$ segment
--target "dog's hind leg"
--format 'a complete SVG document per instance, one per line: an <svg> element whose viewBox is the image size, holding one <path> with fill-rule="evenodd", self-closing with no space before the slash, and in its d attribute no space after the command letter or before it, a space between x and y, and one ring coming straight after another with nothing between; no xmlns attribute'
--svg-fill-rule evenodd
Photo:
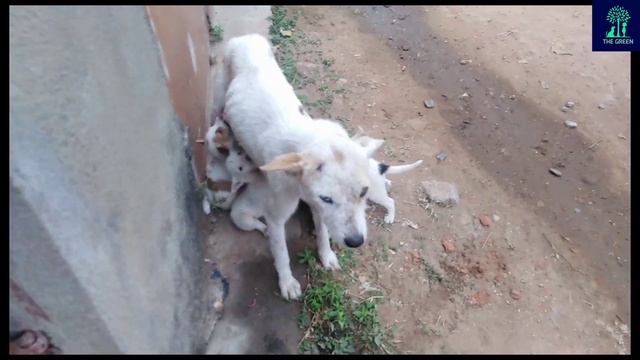
<svg viewBox="0 0 640 360"><path fill-rule="evenodd" d="M340 270L339 262L337 257L333 251L330 246L330 241L328 231L325 225L317 214L311 206L311 210L313 217L316 235L317 244L319 256L322 264L325 269L330 270Z"/></svg>
<svg viewBox="0 0 640 360"><path fill-rule="evenodd" d="M290 260L286 243L285 226L284 221L275 221L267 217L266 221L269 232L269 236L270 248L275 261L274 260L279 279L279 285L282 297L286 299L296 299L300 297L302 293L301 287L298 281L293 277L290 266Z"/></svg>

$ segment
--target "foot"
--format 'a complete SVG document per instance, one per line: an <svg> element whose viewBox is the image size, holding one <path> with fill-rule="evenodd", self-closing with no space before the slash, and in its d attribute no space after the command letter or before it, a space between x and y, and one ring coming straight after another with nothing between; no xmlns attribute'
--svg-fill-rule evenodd
<svg viewBox="0 0 640 360"><path fill-rule="evenodd" d="M281 292L282 297L287 300L294 300L299 298L302 294L301 287L299 283L292 275L288 277L279 279L279 284Z"/></svg>
<svg viewBox="0 0 640 360"><path fill-rule="evenodd" d="M36 331L26 330L15 340L10 342L10 354L46 354L52 347L47 336L41 331Z"/></svg>
<svg viewBox="0 0 640 360"><path fill-rule="evenodd" d="M202 207L205 214L208 215L210 214L211 210L209 201L205 198L203 198L202 203Z"/></svg>
<svg viewBox="0 0 640 360"><path fill-rule="evenodd" d="M338 258L332 250L329 250L325 252L320 252L319 254L323 267L327 270L334 271L341 270L341 269Z"/></svg>
<svg viewBox="0 0 640 360"><path fill-rule="evenodd" d="M392 224L393 223L395 218L395 214L391 213L387 213L384 218L384 222L388 224Z"/></svg>

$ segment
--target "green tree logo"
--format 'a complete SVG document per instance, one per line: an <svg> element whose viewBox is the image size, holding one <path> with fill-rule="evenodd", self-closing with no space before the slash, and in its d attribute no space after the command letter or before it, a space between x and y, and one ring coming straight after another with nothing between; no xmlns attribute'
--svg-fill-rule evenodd
<svg viewBox="0 0 640 360"><path fill-rule="evenodd" d="M630 18L628 11L622 7L616 5L609 10L608 14L606 19L612 24L617 24L617 29L616 26L612 26L610 31L606 35L607 38L620 37L627 37L626 32L627 22ZM620 24L622 21L622 34L620 28ZM614 30L618 30L614 33Z"/></svg>

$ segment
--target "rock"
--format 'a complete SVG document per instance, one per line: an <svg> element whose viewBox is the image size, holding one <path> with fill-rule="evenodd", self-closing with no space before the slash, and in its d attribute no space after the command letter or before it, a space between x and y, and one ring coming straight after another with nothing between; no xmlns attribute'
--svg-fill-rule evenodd
<svg viewBox="0 0 640 360"><path fill-rule="evenodd" d="M484 289L474 293L471 297L471 303L474 305L483 306L489 303L489 293L485 290Z"/></svg>
<svg viewBox="0 0 640 360"><path fill-rule="evenodd" d="M562 106L561 111L563 112L567 112L571 109L565 106Z"/></svg>
<svg viewBox="0 0 640 360"><path fill-rule="evenodd" d="M619 139L626 140L626 136L622 134L618 134L617 136Z"/></svg>
<svg viewBox="0 0 640 360"><path fill-rule="evenodd" d="M582 176L581 174L580 180L584 183L588 185L595 185L597 184L599 179L598 178L595 174L583 174Z"/></svg>
<svg viewBox="0 0 640 360"><path fill-rule="evenodd" d="M577 127L577 123L573 121L569 120L565 120L564 123L564 125L568 128L573 129Z"/></svg>
<svg viewBox="0 0 640 360"><path fill-rule="evenodd" d="M457 187L453 184L447 182L436 180L428 180L422 182L422 186L428 198L434 202L440 205L446 206L450 206L458 204L460 199Z"/></svg>
<svg viewBox="0 0 640 360"><path fill-rule="evenodd" d="M490 217L489 216L485 214L480 214L482 215L478 216L479 221L482 225L486 227L490 227L492 225L492 221Z"/></svg>
<svg viewBox="0 0 640 360"><path fill-rule="evenodd" d="M510 291L510 295L512 299L517 300L521 299L521 293L518 291L514 289L511 289Z"/></svg>
<svg viewBox="0 0 640 360"><path fill-rule="evenodd" d="M466 93L464 93L458 97L460 98L458 99L466 99L470 96L469 94L465 92Z"/></svg>
<svg viewBox="0 0 640 360"><path fill-rule="evenodd" d="M406 45L404 45L400 48L404 51L409 51L410 49L410 47Z"/></svg>
<svg viewBox="0 0 640 360"><path fill-rule="evenodd" d="M461 61L460 59L460 63L461 65L465 65L473 62L471 61L473 60L467 59L462 59Z"/></svg>
<svg viewBox="0 0 640 360"><path fill-rule="evenodd" d="M545 81L541 80L539 82L542 88L545 89L549 89L549 87L547 83Z"/></svg>
<svg viewBox="0 0 640 360"><path fill-rule="evenodd" d="M549 171L552 174L557 177L561 177L563 173L558 170L554 168L550 168Z"/></svg>
<svg viewBox="0 0 640 360"><path fill-rule="evenodd" d="M564 106L570 109L573 109L575 105L575 102L571 101L567 101Z"/></svg>
<svg viewBox="0 0 640 360"><path fill-rule="evenodd" d="M435 156L439 163L447 159L447 154L442 151Z"/></svg>
<svg viewBox="0 0 640 360"><path fill-rule="evenodd" d="M410 228L418 230L417 229L419 228L417 224L412 221L408 219L404 219L403 223L402 224L403 228L405 226L411 227Z"/></svg>
<svg viewBox="0 0 640 360"><path fill-rule="evenodd" d="M446 253L451 253L456 251L456 248L453 239L449 238L444 238L441 243Z"/></svg>
<svg viewBox="0 0 640 360"><path fill-rule="evenodd" d="M494 222L498 222L500 219L500 217L498 215L494 214L493 216L493 220Z"/></svg>
<svg viewBox="0 0 640 360"><path fill-rule="evenodd" d="M509 98L511 100L515 100L516 99L516 95L510 95Z"/></svg>
<svg viewBox="0 0 640 360"><path fill-rule="evenodd" d="M219 313L223 311L224 310L224 306L223 302L219 301L214 302L214 309Z"/></svg>
<svg viewBox="0 0 640 360"><path fill-rule="evenodd" d="M429 99L424 101L424 106L429 109L431 109L435 107L435 101L433 99Z"/></svg>
<svg viewBox="0 0 640 360"><path fill-rule="evenodd" d="M602 110L605 109L605 105L604 104L600 104L599 103L598 108Z"/></svg>
<svg viewBox="0 0 640 360"><path fill-rule="evenodd" d="M403 72L406 70L406 66L404 64L401 69L402 73Z"/></svg>

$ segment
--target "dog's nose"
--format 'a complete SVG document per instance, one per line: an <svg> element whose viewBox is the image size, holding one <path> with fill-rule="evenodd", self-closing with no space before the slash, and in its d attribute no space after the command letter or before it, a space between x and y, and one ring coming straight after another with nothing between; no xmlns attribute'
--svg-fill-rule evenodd
<svg viewBox="0 0 640 360"><path fill-rule="evenodd" d="M361 235L355 235L357 236L349 237L345 238L344 241L347 246L352 248L356 248L360 246L364 243L364 237Z"/></svg>

